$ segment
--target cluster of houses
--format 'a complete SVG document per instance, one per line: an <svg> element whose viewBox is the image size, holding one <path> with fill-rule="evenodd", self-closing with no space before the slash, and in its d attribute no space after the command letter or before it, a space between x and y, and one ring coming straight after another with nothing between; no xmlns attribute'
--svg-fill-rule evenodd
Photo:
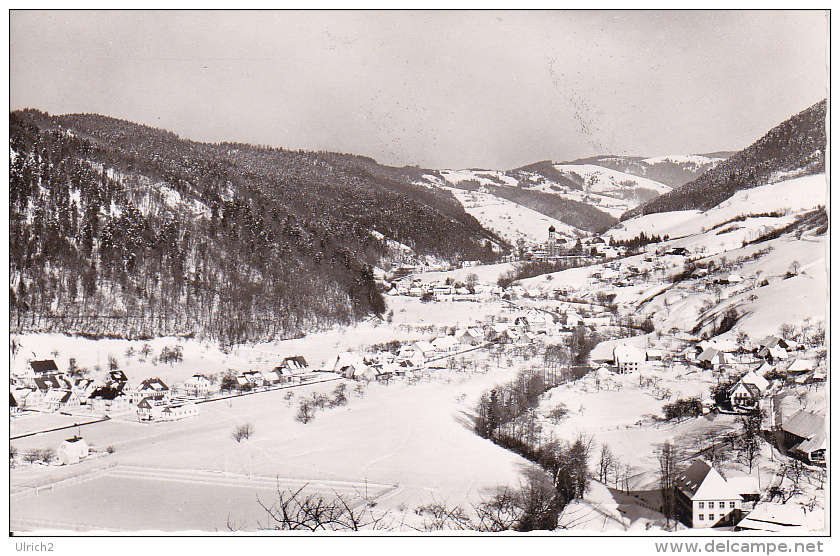
<svg viewBox="0 0 840 556"><path fill-rule="evenodd" d="M188 397L208 393L201 381L210 382L199 376L185 382L183 390L174 394L160 378L149 378L135 385L130 384L124 372L120 370L110 371L103 379L73 378L60 372L54 360L30 361L29 368L20 375L11 377L10 392L10 412L14 413L25 409L46 412L72 413L83 409L97 414L114 415L128 414L135 409L141 420L174 420L198 414L198 408Z"/></svg>

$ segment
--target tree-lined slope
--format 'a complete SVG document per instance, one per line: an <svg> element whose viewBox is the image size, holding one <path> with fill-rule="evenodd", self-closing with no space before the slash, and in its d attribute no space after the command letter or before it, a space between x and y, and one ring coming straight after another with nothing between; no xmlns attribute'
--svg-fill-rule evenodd
<svg viewBox="0 0 840 556"><path fill-rule="evenodd" d="M128 336L193 333L232 342L286 336L384 311L384 303L373 281L372 266L389 262L395 242L411 248L416 256L427 255L447 260L492 258L503 242L485 229L445 190L410 184L407 170L390 168L363 157L333 153L292 151L239 144L207 144L184 140L169 132L98 115L51 116L32 110L10 113L10 268L13 329L44 329Z"/></svg>

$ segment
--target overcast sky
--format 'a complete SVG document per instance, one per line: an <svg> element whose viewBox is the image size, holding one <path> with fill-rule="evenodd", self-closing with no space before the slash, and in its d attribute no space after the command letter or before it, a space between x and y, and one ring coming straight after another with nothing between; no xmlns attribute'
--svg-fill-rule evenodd
<svg viewBox="0 0 840 556"><path fill-rule="evenodd" d="M10 12L10 109L33 107L54 114L92 112L172 130L180 136L201 141L239 141L297 149L341 151L370 156L383 163L444 168L481 167L507 169L546 159L558 161L596 154L665 155L742 149L787 118L826 97L826 13L813 11L707 12L511 12L136 12Z"/></svg>

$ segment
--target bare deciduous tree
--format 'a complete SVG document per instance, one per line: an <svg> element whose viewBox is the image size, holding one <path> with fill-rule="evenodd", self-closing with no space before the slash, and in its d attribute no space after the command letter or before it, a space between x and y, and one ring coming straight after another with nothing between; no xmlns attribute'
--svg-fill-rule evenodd
<svg viewBox="0 0 840 556"><path fill-rule="evenodd" d="M254 433L253 426L249 423L241 425L234 430L232 434L232 438L238 443L244 439L248 439Z"/></svg>

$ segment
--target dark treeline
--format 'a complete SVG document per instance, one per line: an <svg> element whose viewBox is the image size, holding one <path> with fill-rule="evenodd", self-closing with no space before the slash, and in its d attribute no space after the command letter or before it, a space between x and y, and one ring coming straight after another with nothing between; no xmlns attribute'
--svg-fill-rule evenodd
<svg viewBox="0 0 840 556"><path fill-rule="evenodd" d="M11 324L14 329L40 329L73 332L81 331L131 337L192 333L230 343L296 335L305 330L346 322L385 311L384 301L374 282L372 267L390 255L384 236L410 246L420 255L430 254L447 259L494 259L493 245L502 244L498 237L482 228L447 192L413 185L402 171L378 165L371 159L343 154L300 152L238 144L206 144L183 140L169 132L97 115L50 116L34 110L10 113L10 222Z"/></svg>
<svg viewBox="0 0 840 556"><path fill-rule="evenodd" d="M573 499L582 497L587 490L591 478L588 463L591 452L591 440L579 435L573 442L563 442L551 439L544 440L541 427L536 412L541 396L551 388L580 378L588 372L588 367L570 365L586 359L591 348L585 338L562 345L547 346L541 368L521 371L515 379L483 393L477 406L474 426L477 434L538 464L553 477L555 493L551 507L550 518L541 528L552 529L556 524L560 512ZM553 526L548 524L553 518Z"/></svg>

